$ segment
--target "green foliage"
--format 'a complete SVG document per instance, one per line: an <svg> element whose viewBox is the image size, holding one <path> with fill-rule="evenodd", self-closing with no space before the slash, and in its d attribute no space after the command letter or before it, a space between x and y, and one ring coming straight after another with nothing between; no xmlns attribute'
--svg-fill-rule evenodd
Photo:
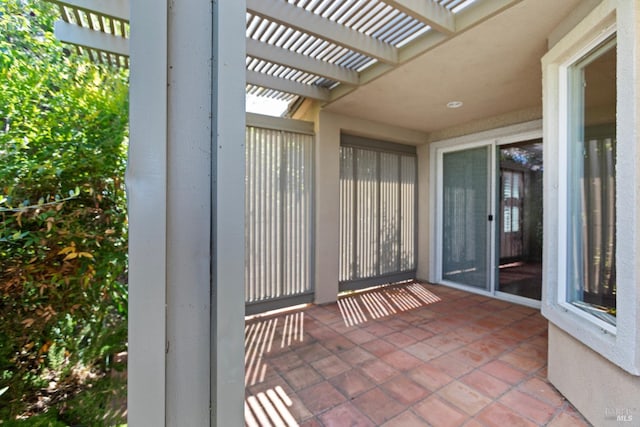
<svg viewBox="0 0 640 427"><path fill-rule="evenodd" d="M52 403L62 398L49 389L53 382L60 389L78 381L74 373L79 368L98 371L108 369L109 356L125 348L127 292L126 286L127 256L126 204L123 179L126 163L128 107L127 72L90 63L86 58L70 54L69 49L55 40L52 30L58 9L50 3L33 0L3 0L0 4L0 391L0 420L16 416L47 393Z"/></svg>
<svg viewBox="0 0 640 427"><path fill-rule="evenodd" d="M70 425L89 425L95 427L109 427L126 423L126 410L118 403L126 401L126 379L122 376L106 376L92 383L90 388L86 392L80 393L65 403L64 408L59 417Z"/></svg>
<svg viewBox="0 0 640 427"><path fill-rule="evenodd" d="M4 427L67 427L68 424L58 420L58 413L51 411L49 412L40 414L30 417L26 419L16 420L10 420L2 423L1 425Z"/></svg>

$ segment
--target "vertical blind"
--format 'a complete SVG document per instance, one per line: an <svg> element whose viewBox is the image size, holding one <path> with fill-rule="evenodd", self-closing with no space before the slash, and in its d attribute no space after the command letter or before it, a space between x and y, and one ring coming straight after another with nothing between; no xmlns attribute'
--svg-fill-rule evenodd
<svg viewBox="0 0 640 427"><path fill-rule="evenodd" d="M311 270L313 153L313 135L247 126L246 133L245 249L246 253L245 283L246 303L252 303L284 298L312 292Z"/></svg>
<svg viewBox="0 0 640 427"><path fill-rule="evenodd" d="M416 189L416 154L387 151L342 145L340 152L340 274L339 279L341 283L362 279L391 278L395 274L415 271L416 261L415 243Z"/></svg>

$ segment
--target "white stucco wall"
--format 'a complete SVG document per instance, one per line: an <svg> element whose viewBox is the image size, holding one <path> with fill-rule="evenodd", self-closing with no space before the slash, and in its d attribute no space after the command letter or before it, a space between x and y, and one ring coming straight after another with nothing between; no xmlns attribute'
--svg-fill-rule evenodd
<svg viewBox="0 0 640 427"><path fill-rule="evenodd" d="M418 214L417 221L418 225L417 260L417 268L416 275L417 279L426 281L429 277L430 255L430 237L431 233L430 220L430 209L432 208L430 202L430 151L428 143L417 147L418 177Z"/></svg>
<svg viewBox="0 0 640 427"><path fill-rule="evenodd" d="M640 425L640 379L619 368L557 327L549 323L549 334L548 378L557 389L595 426L635 426ZM627 415L625 422L619 421L616 415Z"/></svg>

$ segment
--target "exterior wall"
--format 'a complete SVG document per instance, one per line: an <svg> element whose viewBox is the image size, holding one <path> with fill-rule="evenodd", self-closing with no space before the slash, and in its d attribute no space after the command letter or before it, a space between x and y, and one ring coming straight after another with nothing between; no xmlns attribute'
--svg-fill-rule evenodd
<svg viewBox="0 0 640 427"><path fill-rule="evenodd" d="M430 203L430 151L428 143L417 147L418 179L418 210L417 223L418 231L417 254L417 268L416 275L418 279L427 281L429 276L430 255L430 238L431 232L429 212L431 208Z"/></svg>
<svg viewBox="0 0 640 427"><path fill-rule="evenodd" d="M549 322L549 344L548 377L551 382L594 426L635 425L640 425L640 379L619 368L554 325ZM627 416L619 421L617 415Z"/></svg>
<svg viewBox="0 0 640 427"><path fill-rule="evenodd" d="M315 302L321 304L335 301L338 293L339 270L339 162L340 136L342 132L365 137L412 145L420 145L426 141L427 135L423 133L391 126L383 124L331 113L326 111L319 111L314 119L316 126L316 177L315 181L316 209L316 215L315 282ZM419 168L426 165L419 163ZM306 115L307 120L312 117ZM419 188L423 184L419 182Z"/></svg>

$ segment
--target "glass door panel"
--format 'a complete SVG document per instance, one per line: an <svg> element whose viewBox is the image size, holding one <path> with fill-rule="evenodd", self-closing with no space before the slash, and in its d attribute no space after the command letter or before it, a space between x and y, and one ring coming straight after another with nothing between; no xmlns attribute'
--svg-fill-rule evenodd
<svg viewBox="0 0 640 427"><path fill-rule="evenodd" d="M442 279L448 281L483 289L490 290L489 270L488 268L490 255L488 233L489 197L489 148L485 146L479 148L443 153L443 202L442 221L443 225L442 270Z"/></svg>
<svg viewBox="0 0 640 427"><path fill-rule="evenodd" d="M498 215L497 243L499 244L498 271L496 290L523 297L540 300L542 285L542 178L543 174L542 155L542 140L537 140L501 146L498 149L499 162Z"/></svg>

